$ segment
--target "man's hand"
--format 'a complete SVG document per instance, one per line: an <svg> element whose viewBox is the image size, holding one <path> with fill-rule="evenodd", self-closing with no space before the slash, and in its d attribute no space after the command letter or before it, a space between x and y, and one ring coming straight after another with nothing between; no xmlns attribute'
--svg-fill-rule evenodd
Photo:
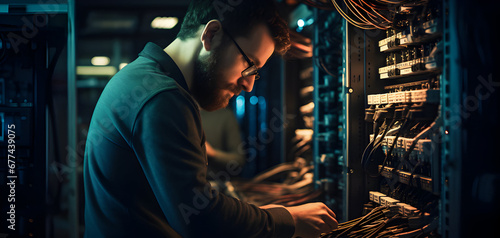
<svg viewBox="0 0 500 238"><path fill-rule="evenodd" d="M324 204L319 202L317 203L310 203L298 206L292 207L285 207L291 214L294 220L295 224L295 233L293 237L309 238L310 237L318 237L321 233L325 233L333 230L338 227L338 223L336 219L336 215Z"/></svg>
<svg viewBox="0 0 500 238"><path fill-rule="evenodd" d="M211 157L215 157L216 153L216 150L207 142L205 142L206 147L206 151L207 155Z"/></svg>

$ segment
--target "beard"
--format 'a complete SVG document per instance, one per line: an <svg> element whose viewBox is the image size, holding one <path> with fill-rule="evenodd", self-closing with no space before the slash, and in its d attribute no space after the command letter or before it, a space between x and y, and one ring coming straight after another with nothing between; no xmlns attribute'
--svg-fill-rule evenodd
<svg viewBox="0 0 500 238"><path fill-rule="evenodd" d="M207 111L212 111L227 107L227 106L232 96L225 90L228 90L237 96L242 90L241 86L237 86L226 83L224 81L221 67L219 67L221 59L222 46L220 46L215 49L207 56L197 58L194 64L193 81L191 90L194 97L200 106L202 108Z"/></svg>

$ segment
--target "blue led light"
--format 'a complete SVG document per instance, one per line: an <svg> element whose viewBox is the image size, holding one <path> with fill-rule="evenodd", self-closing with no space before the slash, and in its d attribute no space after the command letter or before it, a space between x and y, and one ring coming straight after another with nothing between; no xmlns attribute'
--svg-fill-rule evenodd
<svg viewBox="0 0 500 238"><path fill-rule="evenodd" d="M253 96L250 98L250 102L252 105L256 105L259 101L258 97L257 96Z"/></svg>
<svg viewBox="0 0 500 238"><path fill-rule="evenodd" d="M236 114L237 118L243 118L245 113L245 97L241 95L238 95L236 99Z"/></svg>

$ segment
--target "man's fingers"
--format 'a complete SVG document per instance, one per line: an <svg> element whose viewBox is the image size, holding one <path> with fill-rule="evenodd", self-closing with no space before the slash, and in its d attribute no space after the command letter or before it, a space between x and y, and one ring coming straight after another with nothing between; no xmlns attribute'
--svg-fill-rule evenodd
<svg viewBox="0 0 500 238"><path fill-rule="evenodd" d="M335 213L331 210L323 203L311 203L298 206L294 207L289 207L287 208L290 213L294 218L296 226L295 236L299 236L310 237L310 236L317 237L321 233L326 233L338 228L338 224Z"/></svg>
<svg viewBox="0 0 500 238"><path fill-rule="evenodd" d="M324 217L324 221L330 228L331 226L331 230L336 229L338 226L338 222L337 222L335 213L329 208L325 205L324 206L325 211L326 209L327 214L328 215Z"/></svg>
<svg viewBox="0 0 500 238"><path fill-rule="evenodd" d="M330 231L334 230L338 228L338 223L336 219L332 217L332 218L325 221L325 223L329 226L330 230L328 231Z"/></svg>
<svg viewBox="0 0 500 238"><path fill-rule="evenodd" d="M325 205L327 212L334 218L336 218L336 214L329 208Z"/></svg>
<svg viewBox="0 0 500 238"><path fill-rule="evenodd" d="M326 225L327 225L328 229L327 231L323 231L321 232L325 232L333 230L337 228L338 227L338 223L336 219L329 214L324 214L321 218L323 223Z"/></svg>

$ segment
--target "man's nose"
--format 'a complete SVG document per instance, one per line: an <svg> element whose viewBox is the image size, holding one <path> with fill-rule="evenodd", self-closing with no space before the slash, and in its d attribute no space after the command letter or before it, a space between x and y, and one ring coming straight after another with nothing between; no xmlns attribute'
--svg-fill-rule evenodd
<svg viewBox="0 0 500 238"><path fill-rule="evenodd" d="M240 84L244 91L249 92L251 92L252 91L255 80L255 75L251 75L253 76L241 77L240 80Z"/></svg>

